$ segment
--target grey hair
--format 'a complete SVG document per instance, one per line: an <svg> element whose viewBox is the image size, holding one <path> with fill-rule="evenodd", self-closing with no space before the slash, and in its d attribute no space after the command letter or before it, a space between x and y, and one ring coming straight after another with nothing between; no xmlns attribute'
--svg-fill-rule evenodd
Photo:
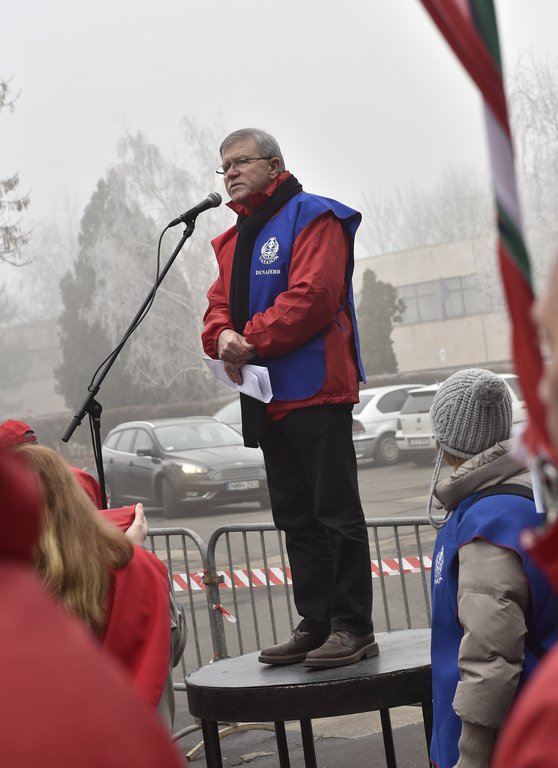
<svg viewBox="0 0 558 768"><path fill-rule="evenodd" d="M279 144L272 135L262 130L254 128L247 128L235 131L227 136L223 141L220 147L220 153L221 157L227 148L237 142L246 139L254 139L262 156L278 158L280 163L279 170L282 173L285 169L285 164Z"/></svg>

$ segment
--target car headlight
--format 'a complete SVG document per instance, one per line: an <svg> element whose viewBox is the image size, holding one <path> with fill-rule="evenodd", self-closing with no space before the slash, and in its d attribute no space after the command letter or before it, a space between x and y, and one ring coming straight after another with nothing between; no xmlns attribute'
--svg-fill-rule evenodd
<svg viewBox="0 0 558 768"><path fill-rule="evenodd" d="M190 463L185 463L180 465L181 471L186 474L206 474L210 471L208 468Z"/></svg>

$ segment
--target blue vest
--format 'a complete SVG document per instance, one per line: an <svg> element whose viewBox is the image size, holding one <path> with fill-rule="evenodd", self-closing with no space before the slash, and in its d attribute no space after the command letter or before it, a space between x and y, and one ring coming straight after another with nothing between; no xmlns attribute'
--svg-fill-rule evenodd
<svg viewBox="0 0 558 768"><path fill-rule="evenodd" d="M301 230L325 212L332 211L344 226L349 242L349 256L346 274L346 280L349 286L349 299L360 379L365 380L360 354L358 334L351 281L354 264L354 238L362 216L356 211L336 201L304 192L300 192L292 198L276 216L267 222L256 238L250 269L250 317L259 312L263 312L272 305L279 294L287 290L292 247ZM309 398L318 392L324 384L326 373L324 334L320 333L285 355L259 359L269 370L274 400L300 400Z"/></svg>
<svg viewBox="0 0 558 768"><path fill-rule="evenodd" d="M458 585L458 552L460 547L476 539L481 539L516 552L520 558L530 589L530 599L525 619L529 637L547 650L558 638L558 611L552 590L546 579L537 569L519 543L520 532L527 528L534 528L542 523L533 502L521 496L509 494L484 497L475 503L476 493L463 499L442 529L438 533L434 550L432 573L432 641L431 645L434 717L431 750L431 762L440 768L452 768L459 758L458 743L461 731L461 721L453 709L452 703L459 680L458 655L463 630L458 621L457 595ZM518 691L536 667L538 660L526 644L524 652L524 663Z"/></svg>

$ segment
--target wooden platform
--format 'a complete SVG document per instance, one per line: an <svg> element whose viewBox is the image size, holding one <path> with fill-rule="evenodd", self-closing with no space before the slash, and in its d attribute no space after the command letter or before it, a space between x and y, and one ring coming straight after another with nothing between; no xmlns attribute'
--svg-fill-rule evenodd
<svg viewBox="0 0 558 768"><path fill-rule="evenodd" d="M300 664L285 666L269 666L258 662L258 652L224 660L203 667L188 676L186 684L190 713L201 720L208 768L221 768L222 760L217 723L275 722L280 768L290 766L284 725L285 721L300 720L306 768L315 768L316 762L311 724L311 719L337 716L376 710L380 710L388 768L396 768L396 762L388 709L399 706L422 704L427 744L430 740L432 716L430 655L430 629L396 631L376 635L381 654L351 665L334 669L309 669Z"/></svg>

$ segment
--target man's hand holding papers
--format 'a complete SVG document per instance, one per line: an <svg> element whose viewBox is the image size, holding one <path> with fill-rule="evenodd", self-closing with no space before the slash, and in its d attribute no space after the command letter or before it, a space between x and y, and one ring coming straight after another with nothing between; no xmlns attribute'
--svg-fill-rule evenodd
<svg viewBox="0 0 558 768"><path fill-rule="evenodd" d="M204 361L215 376L236 391L241 392L265 403L269 403L273 395L270 382L268 369L263 366L248 364L243 365L241 369L243 382L240 384L234 383L229 377L225 370L225 361L213 359L204 356Z"/></svg>

